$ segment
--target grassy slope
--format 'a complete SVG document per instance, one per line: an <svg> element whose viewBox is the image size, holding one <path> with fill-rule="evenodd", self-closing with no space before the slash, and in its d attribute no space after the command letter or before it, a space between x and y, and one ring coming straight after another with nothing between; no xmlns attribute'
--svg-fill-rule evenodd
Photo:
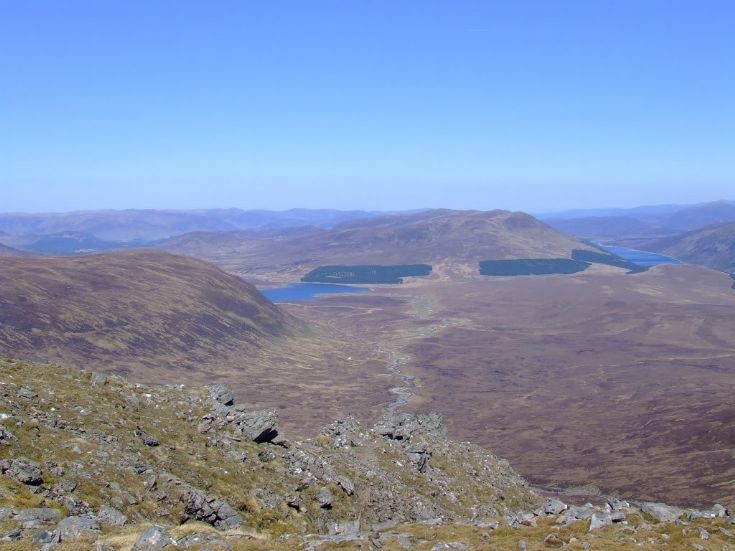
<svg viewBox="0 0 735 551"><path fill-rule="evenodd" d="M7 258L0 265L0 353L6 356L89 366L100 366L138 374L155 368L199 369L214 365L234 355L257 351L264 342L297 332L297 323L262 296L253 286L212 266L190 258L179 257L156 251L141 250L72 258Z"/></svg>

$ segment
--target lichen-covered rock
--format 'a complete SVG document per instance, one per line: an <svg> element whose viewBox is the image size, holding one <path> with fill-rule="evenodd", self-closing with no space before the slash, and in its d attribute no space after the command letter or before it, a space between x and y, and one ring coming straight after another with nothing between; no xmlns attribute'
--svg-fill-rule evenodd
<svg viewBox="0 0 735 551"><path fill-rule="evenodd" d="M671 506L661 503L656 503L646 502L641 505L641 510L652 517L659 522L672 523L679 519L683 515L684 511L677 507Z"/></svg>
<svg viewBox="0 0 735 551"><path fill-rule="evenodd" d="M212 400L225 406L234 406L234 396L231 390L225 384L213 384L205 387L208 391Z"/></svg>
<svg viewBox="0 0 735 551"><path fill-rule="evenodd" d="M335 479L335 483L342 488L343 491L349 496L353 495L355 491L355 485L353 481L349 477L342 475L338 475Z"/></svg>
<svg viewBox="0 0 735 551"><path fill-rule="evenodd" d="M185 505L185 513L189 518L207 523L221 530L226 530L239 528L243 525L242 520L236 510L225 501L215 496L209 495L199 490L192 489L182 495L181 500Z"/></svg>
<svg viewBox="0 0 735 551"><path fill-rule="evenodd" d="M427 434L442 437L446 437L446 431L441 417L438 413L420 414L410 414L391 411L386 413L382 419L375 425L374 430L379 434L388 438L396 440L408 440L418 434Z"/></svg>
<svg viewBox="0 0 735 551"><path fill-rule="evenodd" d="M29 400L33 400L38 397L38 394L34 391L26 387L21 387L17 392L18 397L23 398Z"/></svg>
<svg viewBox="0 0 735 551"><path fill-rule="evenodd" d="M57 521L61 516L61 511L55 508L46 507L42 508L34 508L16 509L14 512L14 518L18 523L31 522L48 523Z"/></svg>
<svg viewBox="0 0 735 551"><path fill-rule="evenodd" d="M121 526L127 523L127 517L119 510L106 505L101 507L97 516L97 520L101 523L116 526Z"/></svg>
<svg viewBox="0 0 735 551"><path fill-rule="evenodd" d="M0 445L10 445L12 442L17 440L11 431L4 426L0 424Z"/></svg>
<svg viewBox="0 0 735 551"><path fill-rule="evenodd" d="M543 513L547 515L558 515L567 509L567 505L559 499L551 498L546 501L543 507Z"/></svg>
<svg viewBox="0 0 735 551"><path fill-rule="evenodd" d="M257 443L264 443L273 441L279 434L277 429L278 421L278 415L276 411L270 410L263 410L259 411L238 411L233 421L239 432L251 440Z"/></svg>
<svg viewBox="0 0 735 551"><path fill-rule="evenodd" d="M96 372L92 374L90 382L91 382L92 386L101 387L105 385L108 381L108 377L105 373Z"/></svg>
<svg viewBox="0 0 735 551"><path fill-rule="evenodd" d="M84 537L95 536L100 532L99 526L95 518L90 516L71 516L61 520L57 525L55 532L61 541L74 540Z"/></svg>
<svg viewBox="0 0 735 551"><path fill-rule="evenodd" d="M155 447L159 445L159 441L154 437L138 426L135 431L136 436L146 445L151 447Z"/></svg>
<svg viewBox="0 0 735 551"><path fill-rule="evenodd" d="M333 494L329 489L325 487L320 490L317 495L316 500L319 505L321 509L330 509L332 506L333 498Z"/></svg>
<svg viewBox="0 0 735 551"><path fill-rule="evenodd" d="M162 527L154 525L151 525L141 534L135 542L131 551L157 551L175 545L175 542L168 531Z"/></svg>
<svg viewBox="0 0 735 551"><path fill-rule="evenodd" d="M18 458L20 459L7 460L0 462L0 470L5 475L17 481L27 485L37 486L43 483L42 473L39 464L26 458Z"/></svg>
<svg viewBox="0 0 735 551"><path fill-rule="evenodd" d="M603 513L597 512L592 514L590 521L589 531L593 531L601 529L606 527L612 525L613 521L611 515L608 513Z"/></svg>
<svg viewBox="0 0 735 551"><path fill-rule="evenodd" d="M323 429L322 433L330 438L331 442L334 447L357 447L362 443L363 439L360 432L360 424L354 417L349 416L345 418L335 421Z"/></svg>
<svg viewBox="0 0 735 551"><path fill-rule="evenodd" d="M428 462L431 456L431 452L425 442L407 449L407 453L409 461L419 473L425 473L428 465Z"/></svg>

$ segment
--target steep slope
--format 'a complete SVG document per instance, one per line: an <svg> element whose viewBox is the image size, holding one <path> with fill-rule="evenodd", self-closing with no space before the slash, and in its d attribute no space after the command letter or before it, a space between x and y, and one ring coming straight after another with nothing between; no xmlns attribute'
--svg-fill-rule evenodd
<svg viewBox="0 0 735 551"><path fill-rule="evenodd" d="M324 264L382 264L455 263L464 264L476 271L477 261L493 259L569 257L573 249L588 249L588 245L554 230L528 214L498 210L492 211L457 211L441 209L406 215L394 215L351 221L329 230L315 231L311 229L264 237L253 235L236 234L183 236L165 243L162 248L171 252L194 255L216 263L226 269L247 274L286 273L291 278Z"/></svg>
<svg viewBox="0 0 735 551"><path fill-rule="evenodd" d="M133 385L121 378L0 359L0 527L11 549L57 549L61 551L100 549L147 551L164 547L219 550L366 549L536 549L567 546L598 549L627 548L640 542L674 539L684 547L707 538L702 549L724 549L731 535L724 506L701 511L656 504L638 504L595 496L596 505L571 506L556 498L545 500L519 477L507 463L473 444L448 440L439 415L387 413L372 429L348 417L329 424L316 439L288 443L280 432L276 411L255 411L236 402L223 384L203 388L182 385L154 386ZM684 531L673 523L680 517L686 519Z"/></svg>
<svg viewBox="0 0 735 551"><path fill-rule="evenodd" d="M0 264L0 355L132 371L138 375L168 372L163 380L182 376L182 370L205 370L229 359L251 354L268 342L296 331L296 322L263 297L253 286L206 263L157 251L138 250L73 258L6 258Z"/></svg>
<svg viewBox="0 0 735 551"><path fill-rule="evenodd" d="M679 235L650 242L641 246L646 250L663 253L688 263L702 265L730 273L735 273L735 223L727 223L712 226Z"/></svg>

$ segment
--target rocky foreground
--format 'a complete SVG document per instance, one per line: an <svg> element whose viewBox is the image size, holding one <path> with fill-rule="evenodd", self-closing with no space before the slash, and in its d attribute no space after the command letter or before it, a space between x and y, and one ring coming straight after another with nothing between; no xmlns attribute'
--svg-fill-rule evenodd
<svg viewBox="0 0 735 551"><path fill-rule="evenodd" d="M505 461L474 445L449 441L438 415L388 414L373 427L364 427L351 417L330 424L314 441L289 441L279 431L276 411L253 411L236 403L230 391L220 384L198 389L181 386L154 387L131 384L118 377L0 359L0 547L20 550L41 549L152 550L169 548L245 550L250 549L541 549L566 547L572 549L735 549L735 519L723 505L702 511L605 497L594 504L569 505L554 497L543 497L527 485Z"/></svg>

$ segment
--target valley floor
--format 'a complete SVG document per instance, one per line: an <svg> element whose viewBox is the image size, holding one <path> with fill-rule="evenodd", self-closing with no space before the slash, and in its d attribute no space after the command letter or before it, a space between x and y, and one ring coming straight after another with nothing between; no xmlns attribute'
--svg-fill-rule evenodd
<svg viewBox="0 0 735 551"><path fill-rule="evenodd" d="M292 315L329 329L383 362L383 372L391 373L392 393L375 392L377 362L364 370L366 379L351 379L350 389L360 400L349 403L349 411L364 419L373 419L397 396L413 411L440 411L452 433L464 440L478 442L510 460L531 482L543 487L592 487L630 497L702 506L717 501L735 503L735 318L735 296L726 275L690 266L667 266L627 277L621 271L600 269L572 276L512 278L436 278L395 286L375 286L372 293L327 298L322 300L285 306ZM294 430L298 421L286 413L285 422ZM340 392L339 382L329 387ZM344 375L336 370L335 380Z"/></svg>

